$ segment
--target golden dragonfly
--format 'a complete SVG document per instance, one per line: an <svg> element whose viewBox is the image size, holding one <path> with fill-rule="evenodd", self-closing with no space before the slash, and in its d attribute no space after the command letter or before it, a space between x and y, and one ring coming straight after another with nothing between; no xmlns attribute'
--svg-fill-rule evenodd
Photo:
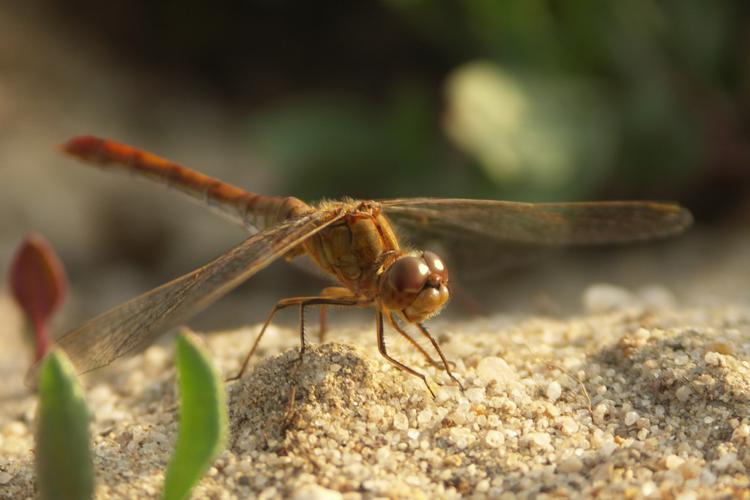
<svg viewBox="0 0 750 500"><path fill-rule="evenodd" d="M307 254L318 267L338 283L317 295L281 299L272 309L244 359L236 379L241 377L267 328L278 311L291 306L300 307L300 362L305 350L304 315L306 307L349 306L374 308L377 343L381 355L396 367L423 380L432 394L426 375L392 357L385 348L384 321L422 353L429 362L440 367L461 387L440 347L423 322L439 313L450 297L449 271L436 253L403 247L396 236L419 228L445 234L459 233L489 240L547 245L570 245L630 242L678 234L691 224L691 212L676 204L646 201L620 201L564 203L528 203L490 200L423 198L324 201L312 206L294 197L266 196L249 192L125 144L90 136L75 137L61 147L69 155L108 170L124 171L172 187L245 227L251 234L246 240L202 267L113 308L61 337L58 341L81 373L103 366L120 357L143 349L165 332L180 325L281 256L289 260ZM436 360L408 333L408 324L429 340L440 360Z"/></svg>

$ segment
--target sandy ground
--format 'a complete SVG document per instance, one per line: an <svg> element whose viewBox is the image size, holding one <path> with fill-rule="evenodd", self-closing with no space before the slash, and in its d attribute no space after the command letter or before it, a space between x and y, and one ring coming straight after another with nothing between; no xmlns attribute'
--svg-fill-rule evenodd
<svg viewBox="0 0 750 500"><path fill-rule="evenodd" d="M683 309L644 299L615 304L627 291L598 286L586 291L588 314L566 318L496 316L464 322L435 321L433 328L466 389L462 394L441 370L428 365L415 350L393 336L389 345L393 355L427 374L438 396L433 400L422 381L394 369L377 353L372 326L363 322L331 331L329 344L313 345L297 374L293 374L297 337L295 330L271 328L253 370L229 387L231 442L195 491L195 498L277 497L281 495L295 498L460 497L618 496L685 499L747 494L750 456L750 307L724 306ZM171 347L154 346L143 354L86 376L87 400L93 412L92 430L99 498L151 498L159 495L176 430L175 380ZM9 381L0 394L0 498L30 498L35 494L31 427L35 402L19 385L25 363L19 342L2 351L3 378ZM233 374L257 327L206 336L214 360L224 373ZM287 413L291 385L298 387L293 413Z"/></svg>
<svg viewBox="0 0 750 500"><path fill-rule="evenodd" d="M391 354L428 374L438 395L434 401L422 382L390 367L377 352L372 324L360 318L349 327L335 326L327 344L311 349L296 377L289 370L299 340L294 329L271 328L252 372L228 387L232 430L230 445L196 490L195 498L274 497L282 495L303 498L506 496L620 496L688 499L732 494L742 496L748 484L750 420L750 294L750 247L745 222L738 221L732 239L706 233L676 248L661 246L645 255L586 257L575 265L545 264L531 276L498 278L484 300L488 311L527 311L453 323L440 318L431 325L467 390L461 394L440 370L428 366L416 351L391 336ZM42 232L60 250L71 276L70 317L86 317L201 264L241 240L241 231L150 187L134 182L118 182L62 159L53 146L75 133L88 132L123 138L199 167L209 165L211 173L262 192L277 192L268 168L249 151L237 117L188 89L169 89L173 97L154 106L153 81L124 72L106 52L84 50L75 35L19 15L0 6L0 57L10 69L0 81L0 121L7 125L0 135L0 212L8 214L0 231L0 261L7 262L18 241L30 228ZM168 343L84 378L91 414L99 498L157 498L175 435L176 405L172 349ZM0 499L35 497L32 429L35 401L21 383L31 355L23 341L17 311L0 291ZM251 294L234 293L212 310L213 318L261 318L278 295L268 288L282 281L275 272L252 278ZM217 365L225 374L233 374L258 325L205 337ZM150 271L135 271L130 256L113 251L124 244L108 228L130 229L133 249L149 248L155 235L169 235ZM289 388L294 382L299 388L294 413L287 415ZM594 281L617 283L617 287L590 287ZM69 328L76 323L64 314L57 318ZM463 309L457 298L451 312ZM541 317L538 310L559 315Z"/></svg>

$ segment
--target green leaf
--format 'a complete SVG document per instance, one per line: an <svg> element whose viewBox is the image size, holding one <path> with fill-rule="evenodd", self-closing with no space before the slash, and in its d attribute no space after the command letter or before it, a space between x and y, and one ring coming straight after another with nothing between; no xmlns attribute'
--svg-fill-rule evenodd
<svg viewBox="0 0 750 500"><path fill-rule="evenodd" d="M40 399L37 411L36 428L36 465L39 494L41 499L84 499L93 497L94 487L94 476L90 448L89 425L89 417L81 388L77 381L74 368L63 352L58 350L52 350L43 360L40 373L39 394Z"/></svg>
<svg viewBox="0 0 750 500"><path fill-rule="evenodd" d="M210 363L208 357L198 343L198 338L184 331L177 339L177 365L181 398L179 427L176 447L167 470L163 499L182 499L187 497L190 491L225 446L228 432L227 408L222 380Z"/></svg>

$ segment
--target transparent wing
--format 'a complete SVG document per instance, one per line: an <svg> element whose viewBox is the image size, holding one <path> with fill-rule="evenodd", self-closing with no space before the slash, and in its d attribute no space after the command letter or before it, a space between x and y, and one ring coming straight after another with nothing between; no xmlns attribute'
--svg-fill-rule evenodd
<svg viewBox="0 0 750 500"><path fill-rule="evenodd" d="M60 338L57 342L66 352L81 373L106 365L126 354L137 352L150 344L163 333L179 325L214 302L250 277L324 227L340 218L335 212L320 211L265 230L250 237L243 242L206 265L106 312Z"/></svg>
<svg viewBox="0 0 750 500"><path fill-rule="evenodd" d="M529 203L487 200L413 198L380 201L381 206L388 217L399 227L424 234L445 234L454 239L474 238L478 236L502 242L544 245L573 245L629 242L673 235L683 231L692 223L692 217L689 211L676 204L644 201L583 202L579 203Z"/></svg>

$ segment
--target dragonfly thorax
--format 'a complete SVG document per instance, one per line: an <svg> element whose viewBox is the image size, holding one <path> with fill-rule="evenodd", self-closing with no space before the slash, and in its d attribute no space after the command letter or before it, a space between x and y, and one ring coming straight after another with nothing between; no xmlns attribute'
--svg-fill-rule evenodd
<svg viewBox="0 0 750 500"><path fill-rule="evenodd" d="M448 281L448 271L441 259L435 254L431 252L423 252L418 255L405 255L393 261L382 273L379 288L381 303L387 309L399 311L402 317L409 322L420 322L438 313L442 308L449 298Z"/></svg>

